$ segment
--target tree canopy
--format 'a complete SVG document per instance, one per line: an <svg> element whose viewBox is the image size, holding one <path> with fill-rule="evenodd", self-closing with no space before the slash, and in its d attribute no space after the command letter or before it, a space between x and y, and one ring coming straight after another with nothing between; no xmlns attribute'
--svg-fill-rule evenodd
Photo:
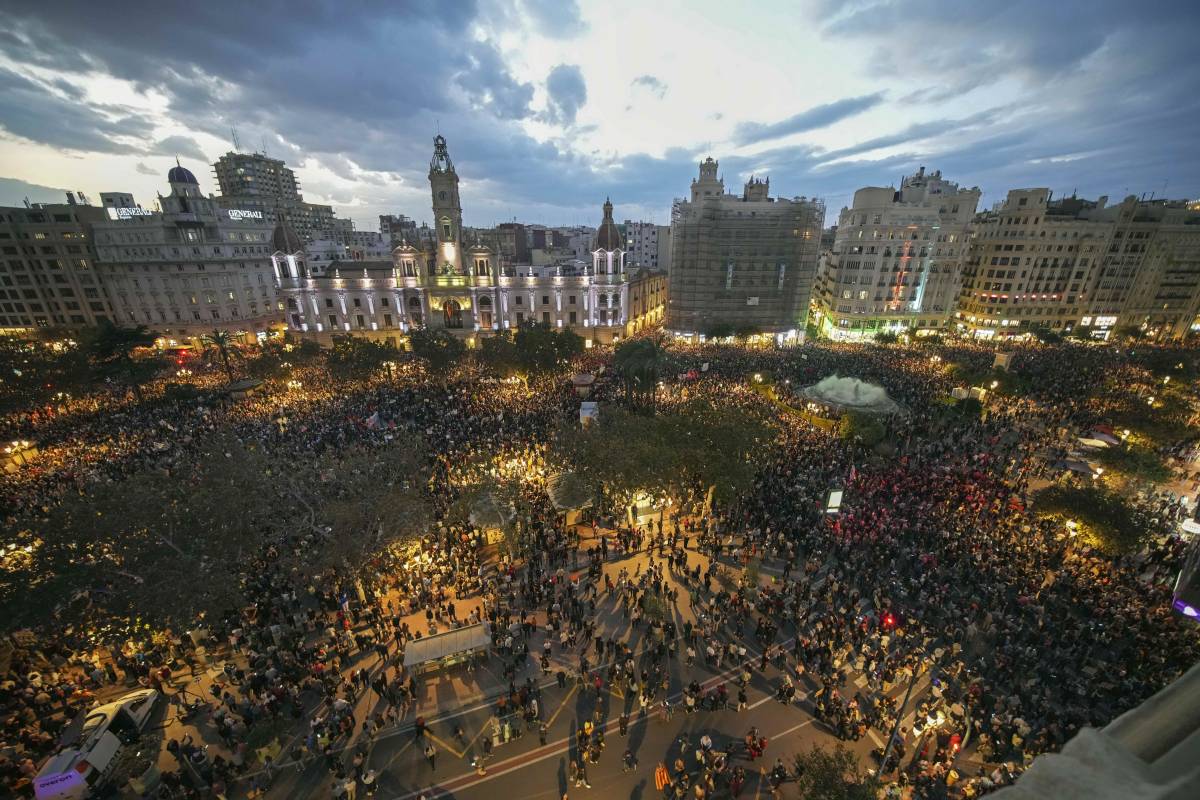
<svg viewBox="0 0 1200 800"><path fill-rule="evenodd" d="M848 411L841 417L838 427L838 434L841 439L849 443L856 443L868 448L873 447L884 439L886 428L877 416L856 411Z"/></svg>
<svg viewBox="0 0 1200 800"><path fill-rule="evenodd" d="M1116 492L1101 485L1079 486L1056 484L1042 490L1035 495L1033 506L1036 513L1042 516L1075 523L1077 532L1084 540L1112 556L1136 551L1145 541L1149 533L1149 526L1130 502Z"/></svg>
<svg viewBox="0 0 1200 800"><path fill-rule="evenodd" d="M133 328L118 327L106 321L98 328L88 344L88 356L97 377L114 382L132 391L140 403L142 396L142 386L154 379L162 370L164 362L158 354L145 354L135 357L135 351L153 346L155 337L143 324Z"/></svg>
<svg viewBox="0 0 1200 800"><path fill-rule="evenodd" d="M797 780L800 796L808 800L875 800L880 785L876 778L861 773L857 756L839 742L832 751L813 744L811 750L795 753L794 766L799 776Z"/></svg>
<svg viewBox="0 0 1200 800"><path fill-rule="evenodd" d="M642 405L648 408L652 408L659 378L665 367L665 354L660 342L653 338L637 338L624 341L617 346L613 361L614 367L621 379L624 389L626 402L629 406Z"/></svg>
<svg viewBox="0 0 1200 800"><path fill-rule="evenodd" d="M333 344L326 356L328 369L335 378L341 381L363 380L379 372L387 362L395 360L399 355L399 351L393 346L387 343L350 335L334 336Z"/></svg>
<svg viewBox="0 0 1200 800"><path fill-rule="evenodd" d="M484 338L481 343L479 360L491 371L502 376L510 376L518 373L537 374L555 369L583 352L585 341L571 330L557 330L546 323L528 322L521 325L514 334L506 331Z"/></svg>
<svg viewBox="0 0 1200 800"><path fill-rule="evenodd" d="M584 347L583 339L569 329L555 330L547 323L527 323L520 326L513 337L517 359L524 368L531 372L541 372L553 369L561 363L582 354Z"/></svg>
<svg viewBox="0 0 1200 800"><path fill-rule="evenodd" d="M555 438L559 457L592 486L603 486L609 493L632 495L639 491L672 492L686 485L704 487L715 485L718 496L727 500L748 487L754 478L757 452L770 445L775 432L766 414L747 409L718 408L704 400L694 399L672 410L653 416L641 415L617 406L605 405L598 421L581 430L573 425L564 426Z"/></svg>
<svg viewBox="0 0 1200 800"><path fill-rule="evenodd" d="M409 336L410 346L414 354L428 361L431 368L437 372L447 369L459 360L465 351L464 343L444 329L434 329L423 328L412 332Z"/></svg>

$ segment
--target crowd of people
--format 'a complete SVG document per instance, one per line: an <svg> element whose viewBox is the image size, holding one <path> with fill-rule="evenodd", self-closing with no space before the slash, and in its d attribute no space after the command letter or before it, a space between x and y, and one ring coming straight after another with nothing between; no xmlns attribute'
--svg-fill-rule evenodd
<svg viewBox="0 0 1200 800"><path fill-rule="evenodd" d="M68 720L116 684L171 686L174 673L201 665L200 647L226 655L229 666L206 690L223 753L196 761L190 741L175 741L171 753L218 791L257 764L255 790L266 791L280 762L325 765L334 797L375 790L364 747L386 728L406 722L422 730L418 677L401 666L410 642L461 625L488 621L507 684L500 720L516 713L528 730L539 726L538 692L526 670L579 681L596 692L595 718L572 748L572 773L581 787L603 750L604 686L622 686L642 713L674 714L669 663L716 669L745 662L748 644L763 655L729 686L685 681L677 702L682 713L746 708L745 688L754 675L778 674L776 700L804 705L838 738L858 741L872 729L885 738L890 791L911 797L974 796L1010 779L1040 753L1060 748L1082 725L1101 725L1171 681L1190 662L1197 634L1169 612L1166 584L1184 549L1171 532L1185 506L1167 492L1142 493L1159 534L1141 553L1111 558L1074 540L1066 529L1029 512L1031 486L1056 476L1047 441L1063 445L1157 385L1131 356L1111 348L1031 347L1017 351L1013 370L1029 381L1028 393L987 405L981 417L947 419L938 402L957 382L951 363L975 372L991 364L990 349L960 344L920 347L823 344L784 351L722 346L669 348L673 371L703 375L686 390L730 410L766 401L746 387L750 376L766 373L782 395L836 373L881 384L904 411L889 421L891 453L868 453L797 416L783 416L776 441L762 451L753 488L726 506L706 507L703 488L686 480L673 511L640 528L621 523L624 509L593 509L588 546L548 496L547 480L555 471L552 436L579 401L562 373L522 382L492 380L470 365L435 375L414 361L357 386L338 385L312 363L248 399L202 401L161 398L143 404L107 392L3 420L5 435L38 441L40 460L0 478L0 503L11 526L47 514L68 491L86 494L141 470L179 468L204 438L222 430L275 456L333 469L348 448L399 447L419 437L430 455L420 475L382 477L418 482L434 508L433 526L352 566L305 568L330 541L328 533L286 524L258 539L237 566L244 604L193 621L189 630L128 639L104 656L82 645L66 619L53 622L15 651L4 687L0 772L10 787L26 786ZM741 789L746 771L710 747L684 745L667 770L671 793ZM936 691L923 698L910 728L885 690L923 677ZM601 594L625 613L636 635L622 642L596 627ZM292 753L254 752L272 733L302 723L309 728ZM499 515L512 534L505 549L489 548L479 509ZM646 570L604 570L611 559L645 548L658 551ZM386 699L385 710L362 716L354 708L367 691ZM591 350L574 368L598 373L610 355ZM1180 440L1165 448L1182 465L1195 443ZM824 513L829 490L845 492L840 515ZM593 399L616 401L618 384L599 381ZM742 754L758 758L768 744L755 735ZM675 623L682 588L690 620ZM762 567L778 572L779 581L758 585ZM1104 380L1119 380L1121 392L1097 393ZM856 690L851 673L866 676L869 691Z"/></svg>

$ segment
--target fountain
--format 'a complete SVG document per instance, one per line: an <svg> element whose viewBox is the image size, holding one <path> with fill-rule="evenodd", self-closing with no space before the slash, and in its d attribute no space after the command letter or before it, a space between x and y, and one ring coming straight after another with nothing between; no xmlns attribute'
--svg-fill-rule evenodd
<svg viewBox="0 0 1200 800"><path fill-rule="evenodd" d="M827 377L815 384L804 388L801 393L805 398L842 410L852 410L868 413L890 415L900 411L899 405L890 398L882 386L865 382L857 378L849 377L841 377L835 374Z"/></svg>

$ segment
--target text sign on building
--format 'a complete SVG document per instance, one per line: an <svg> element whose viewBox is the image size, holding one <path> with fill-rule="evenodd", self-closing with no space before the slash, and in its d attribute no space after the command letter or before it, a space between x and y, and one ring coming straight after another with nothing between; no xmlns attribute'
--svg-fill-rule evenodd
<svg viewBox="0 0 1200 800"><path fill-rule="evenodd" d="M152 211L138 207L109 207L106 210L111 220L129 219L137 217L148 217L154 215Z"/></svg>
<svg viewBox="0 0 1200 800"><path fill-rule="evenodd" d="M227 213L230 219L235 221L246 220L263 220L263 211L247 210L228 209Z"/></svg>

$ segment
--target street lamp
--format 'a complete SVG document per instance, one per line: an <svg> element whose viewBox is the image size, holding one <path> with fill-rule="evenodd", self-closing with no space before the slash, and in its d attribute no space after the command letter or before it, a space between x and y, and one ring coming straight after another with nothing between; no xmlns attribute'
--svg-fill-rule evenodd
<svg viewBox="0 0 1200 800"><path fill-rule="evenodd" d="M394 379L393 370L397 366L395 361L391 360L383 361L383 365L387 371L389 380L390 381Z"/></svg>

